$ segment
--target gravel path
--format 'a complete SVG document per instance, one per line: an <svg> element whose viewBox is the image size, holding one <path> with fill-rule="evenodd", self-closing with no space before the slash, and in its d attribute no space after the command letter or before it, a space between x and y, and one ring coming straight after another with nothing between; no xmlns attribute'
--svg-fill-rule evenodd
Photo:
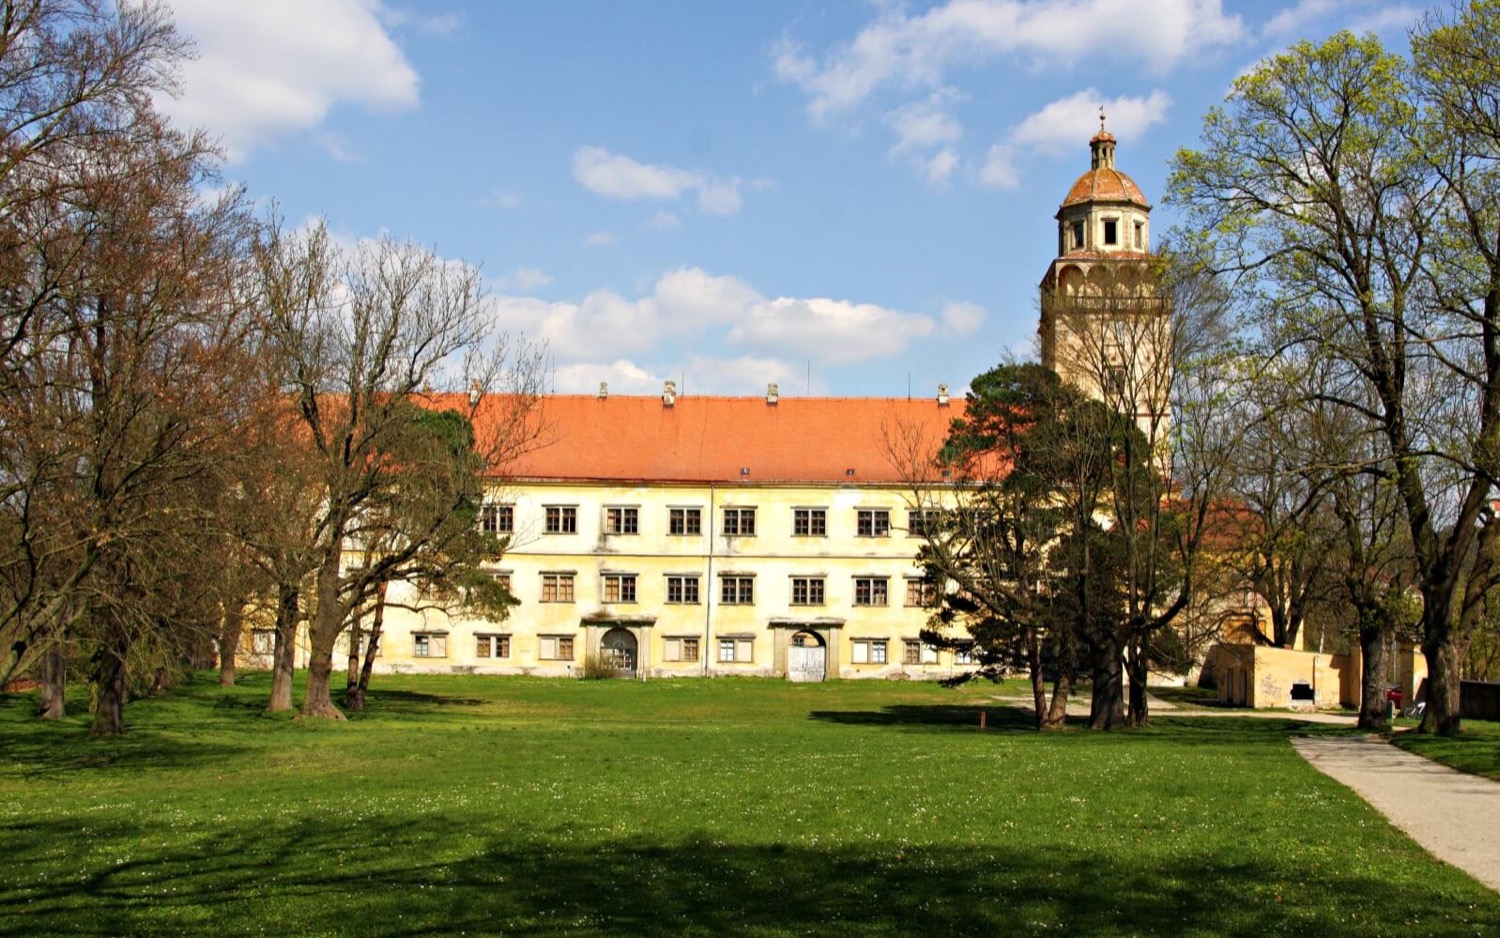
<svg viewBox="0 0 1500 938"><path fill-rule="evenodd" d="M1293 738L1294 747L1312 766L1352 789L1437 858L1463 870L1491 888L1500 890L1500 782L1460 772L1397 748L1378 735L1334 738Z"/></svg>

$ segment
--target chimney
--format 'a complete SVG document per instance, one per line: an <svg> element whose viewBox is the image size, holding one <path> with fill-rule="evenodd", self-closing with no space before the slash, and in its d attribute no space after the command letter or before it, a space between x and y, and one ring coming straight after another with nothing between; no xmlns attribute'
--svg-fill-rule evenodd
<svg viewBox="0 0 1500 938"><path fill-rule="evenodd" d="M767 404L775 405L779 399L779 391L777 382L768 383L766 397Z"/></svg>
<svg viewBox="0 0 1500 938"><path fill-rule="evenodd" d="M607 382L600 381L598 396L600 400L606 399L608 395L608 387Z"/></svg>
<svg viewBox="0 0 1500 938"><path fill-rule="evenodd" d="M937 403L939 407L945 407L949 405L950 398L947 384L939 384L938 388Z"/></svg>
<svg viewBox="0 0 1500 938"><path fill-rule="evenodd" d="M662 398L664 406L669 407L674 406L677 394L677 385L675 381L670 379L665 381Z"/></svg>
<svg viewBox="0 0 1500 938"><path fill-rule="evenodd" d="M483 384L478 380L471 380L469 383L468 399L471 406L476 406L483 395Z"/></svg>

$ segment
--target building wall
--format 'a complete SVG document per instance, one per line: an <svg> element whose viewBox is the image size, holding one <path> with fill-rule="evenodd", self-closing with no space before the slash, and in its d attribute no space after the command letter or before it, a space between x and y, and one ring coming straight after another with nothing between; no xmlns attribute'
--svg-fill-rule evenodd
<svg viewBox="0 0 1500 938"><path fill-rule="evenodd" d="M1244 644L1225 643L1216 646L1210 653L1218 685L1218 699L1222 703L1260 709L1267 708L1355 706L1358 698L1357 666L1347 655L1335 655ZM1293 699L1293 687L1300 684L1310 688L1314 696L1311 702Z"/></svg>
<svg viewBox="0 0 1500 938"><path fill-rule="evenodd" d="M492 502L513 509L512 543L492 570L505 578L520 604L501 622L396 608L421 599L408 584L392 584L378 668L385 671L575 674L613 627L625 628L639 643L636 661L648 675L780 675L786 673L787 649L801 632L808 644L827 643L828 677L943 677L962 667L951 652L919 647L907 650L927 621L928 609L909 603L908 582L920 582L921 571L913 562L922 539L908 530L908 497L896 485L760 485L750 481L731 484L531 482L492 492ZM699 534L672 534L669 524L673 510L698 511ZM821 603L794 602L794 577L822 581ZM697 584L697 602L670 601L669 578L693 578ZM822 511L823 533L795 533L796 511ZM548 532L548 509L572 509L575 531ZM634 511L635 533L612 533L610 509ZM634 600L605 595L610 577L633 577ZM548 590L547 577L572 577L571 602ZM754 534L726 533L726 516L743 523L753 512ZM498 649L491 637L488 657L477 654L483 636L503 636L507 642ZM725 578L736 578L735 596L750 602L726 602ZM559 639L571 639L571 655L560 653Z"/></svg>

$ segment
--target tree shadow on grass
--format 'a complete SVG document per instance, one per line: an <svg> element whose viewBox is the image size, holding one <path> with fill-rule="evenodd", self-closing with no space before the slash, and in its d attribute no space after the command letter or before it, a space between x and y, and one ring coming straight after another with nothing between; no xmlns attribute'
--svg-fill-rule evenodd
<svg viewBox="0 0 1500 938"><path fill-rule="evenodd" d="M1026 708L1002 705L988 706L958 705L889 705L877 710L847 711L812 711L810 719L845 725L893 727L918 731L955 731L978 732L980 725L980 713L985 713L986 730L1008 732L1036 730L1034 713Z"/></svg>
<svg viewBox="0 0 1500 938"><path fill-rule="evenodd" d="M56 848L78 834L75 824L33 822L3 828L10 864L0 871L0 930L34 934L267 933L387 935L436 934L711 936L1073 935L1078 936L1185 935L1257 936L1307 931L1353 936L1382 934L1467 935L1500 933L1500 898L1433 862L1393 883L1397 863L1422 864L1409 855L1374 864L1344 858L1306 867L1247 848L1223 857L1184 845L1040 849L998 841L967 846L863 843L822 848L800 843L726 843L704 834L675 843L599 842L563 831L543 841L437 816L378 816L332 823L325 817L256 825L241 830L162 839L162 833L91 819L92 850L56 868ZM1441 880L1417 889L1423 875Z"/></svg>

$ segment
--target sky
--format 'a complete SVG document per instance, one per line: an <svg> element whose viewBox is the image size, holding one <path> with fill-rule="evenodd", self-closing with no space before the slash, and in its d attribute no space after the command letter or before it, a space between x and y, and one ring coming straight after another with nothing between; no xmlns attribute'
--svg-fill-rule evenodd
<svg viewBox="0 0 1500 938"><path fill-rule="evenodd" d="M344 243L388 234L482 268L495 329L546 346L550 391L655 394L672 378L684 394L761 394L774 381L783 396L929 396L944 382L956 392L1004 358L1034 356L1038 283L1057 250L1054 212L1087 163L1101 107L1118 142L1116 161L1151 200L1153 241L1178 222L1164 192L1172 153L1196 145L1204 116L1256 62L1304 39L1318 41L1341 29L1375 33L1399 50L1425 4L1370 0L772 0L169 0L179 27L197 49L181 70L179 94L157 102L176 122L209 130L224 151L223 183L243 185L251 202L299 224L321 216Z"/></svg>

